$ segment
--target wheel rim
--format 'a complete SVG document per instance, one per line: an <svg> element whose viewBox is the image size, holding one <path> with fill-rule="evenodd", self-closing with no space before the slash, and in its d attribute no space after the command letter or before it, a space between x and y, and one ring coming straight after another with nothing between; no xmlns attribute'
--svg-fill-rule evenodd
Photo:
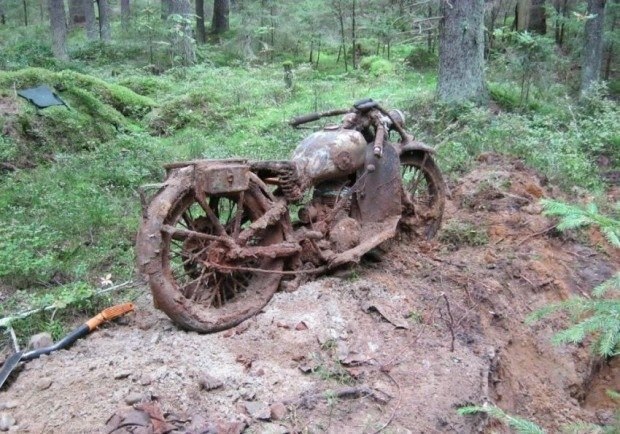
<svg viewBox="0 0 620 434"><path fill-rule="evenodd" d="M169 233L162 233L162 250L161 254L162 276L172 287L173 291L180 295L186 310L201 323L205 323L209 326L187 327L204 331L216 331L233 326L259 311L266 303L277 287L277 280L266 276L270 272L277 272L282 269L282 261L267 258L233 259L228 255L231 246L221 241L203 239L190 236L181 236L175 232L174 236ZM264 213L266 205L259 200L255 191L227 194L198 199L192 190L188 190L171 208L163 222L168 227L215 236L226 235L229 240L237 239L242 230ZM282 228L278 224L256 234L246 242L246 246L264 246L282 241ZM207 209L217 218L214 223ZM245 270L236 270L239 266Z"/></svg>
<svg viewBox="0 0 620 434"><path fill-rule="evenodd" d="M427 154L420 156L410 154L401 157L401 175L403 186L403 217L402 222L405 228L427 239L431 239L436 233L440 227L443 213L445 197L445 189L441 175L431 158Z"/></svg>

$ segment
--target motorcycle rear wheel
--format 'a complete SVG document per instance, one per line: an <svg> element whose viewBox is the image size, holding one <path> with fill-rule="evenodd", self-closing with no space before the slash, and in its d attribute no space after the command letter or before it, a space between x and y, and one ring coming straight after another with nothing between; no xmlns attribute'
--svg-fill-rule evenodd
<svg viewBox="0 0 620 434"><path fill-rule="evenodd" d="M433 159L428 153L417 151L404 152L400 157L401 167L401 177L403 185L403 216L401 220L401 225L407 232L412 232L425 239L430 240L435 236L441 225L445 205L446 187L442 174Z"/></svg>
<svg viewBox="0 0 620 434"><path fill-rule="evenodd" d="M283 258L260 258L231 259L226 255L233 246L216 239L221 235L203 206L207 205L220 222L219 231L223 228L228 238L235 240L242 230L265 213L273 203L265 191L256 181L251 181L247 191L207 196L205 200L199 199L194 190L191 170L181 169L167 180L165 188L151 201L137 237L138 266L141 272L147 276L156 307L162 310L177 324L184 329L205 333L215 332L231 328L259 312L269 301L279 286L283 264ZM282 242L284 235L282 224L276 223L253 235L246 245L265 246ZM204 234L203 238L190 232Z"/></svg>

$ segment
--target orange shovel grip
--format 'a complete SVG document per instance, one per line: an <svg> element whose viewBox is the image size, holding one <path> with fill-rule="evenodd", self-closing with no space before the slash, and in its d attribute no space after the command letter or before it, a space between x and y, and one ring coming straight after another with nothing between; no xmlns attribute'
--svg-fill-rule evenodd
<svg viewBox="0 0 620 434"><path fill-rule="evenodd" d="M98 314L94 317L88 320L86 323L90 331L94 330L98 326L105 322L119 317L129 312L133 311L135 307L133 303L129 302L107 308Z"/></svg>

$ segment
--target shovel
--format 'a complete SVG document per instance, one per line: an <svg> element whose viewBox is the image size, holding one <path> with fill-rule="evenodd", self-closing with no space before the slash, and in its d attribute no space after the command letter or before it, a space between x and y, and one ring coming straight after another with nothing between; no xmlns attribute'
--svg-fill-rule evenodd
<svg viewBox="0 0 620 434"><path fill-rule="evenodd" d="M111 307L104 310L71 332L61 340L50 346L26 352L19 351L10 356L5 362L0 372L0 390L5 381L20 361L28 361L37 358L42 355L46 355L57 350L65 348L69 346L79 339L87 335L104 322L114 319L134 310L134 304L130 302Z"/></svg>

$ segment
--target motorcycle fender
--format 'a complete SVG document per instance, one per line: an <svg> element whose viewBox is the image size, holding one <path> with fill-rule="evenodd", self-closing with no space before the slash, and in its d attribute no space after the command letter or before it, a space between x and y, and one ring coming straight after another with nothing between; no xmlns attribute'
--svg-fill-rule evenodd
<svg viewBox="0 0 620 434"><path fill-rule="evenodd" d="M358 177L361 187L357 194L357 203L362 223L373 222L382 222L394 216L400 216L402 209L401 199L402 189L402 184L400 170L400 161L398 153L392 144L384 143L383 155L379 158L374 155L372 146L367 146L366 167L358 172Z"/></svg>
<svg viewBox="0 0 620 434"><path fill-rule="evenodd" d="M412 151L420 151L425 152L431 154L436 154L436 150L428 145L422 142L413 140L415 141L413 141L408 142L405 146L403 146L401 150L401 154L405 152Z"/></svg>
<svg viewBox="0 0 620 434"><path fill-rule="evenodd" d="M207 162L195 164L194 177L196 191L201 191L207 194L216 194L245 191L249 185L250 170L248 165L231 163L220 164L216 163Z"/></svg>

